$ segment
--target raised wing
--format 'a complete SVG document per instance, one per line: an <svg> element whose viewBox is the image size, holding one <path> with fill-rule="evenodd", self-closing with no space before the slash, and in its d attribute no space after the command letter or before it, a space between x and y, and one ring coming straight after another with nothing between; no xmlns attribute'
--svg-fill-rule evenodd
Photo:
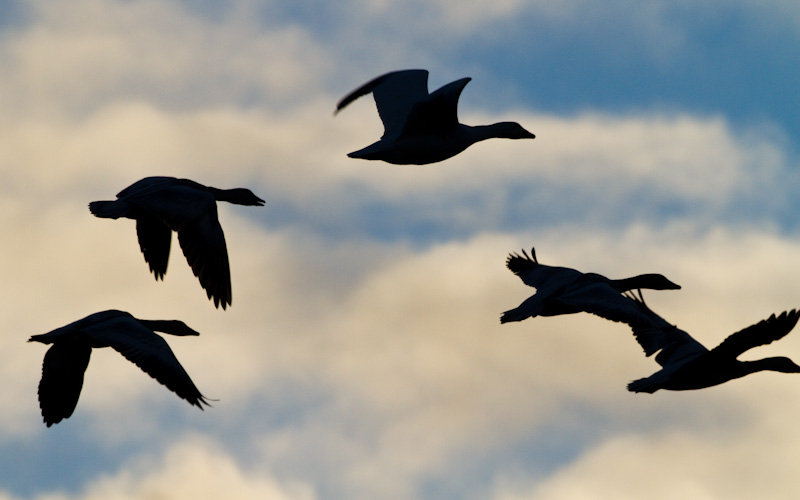
<svg viewBox="0 0 800 500"><path fill-rule="evenodd" d="M562 267L542 265L535 259L535 253L533 258L523 251L523 257L515 253L509 254L506 263L507 268L520 278L527 285L535 288L538 290L542 288L547 284L554 285L562 285L566 283L570 283L581 277L584 274L574 269Z"/></svg>
<svg viewBox="0 0 800 500"><path fill-rule="evenodd" d="M794 328L800 317L800 313L796 310L785 311L778 316L773 314L768 318L732 334L711 351L734 358L752 348L768 344L785 336Z"/></svg>
<svg viewBox="0 0 800 500"><path fill-rule="evenodd" d="M465 86L472 79L467 77L447 84L412 106L402 130L401 136L422 135L446 135L459 124L457 110L459 97Z"/></svg>
<svg viewBox="0 0 800 500"><path fill-rule="evenodd" d="M509 254L506 263L507 268L520 278L525 284L536 289L536 293L524 301L516 308L503 312L500 319L501 323L521 321L529 317L534 317L540 315L556 315L547 313L548 305L554 297L558 297L562 290L573 283L583 275L579 271L567 268L542 265L536 260L535 252L532 248L532 258L523 249L522 256L515 253ZM577 311L565 310L557 314L566 314Z"/></svg>
<svg viewBox="0 0 800 500"><path fill-rule="evenodd" d="M38 389L39 403L44 423L49 427L72 415L77 405L82 388L84 378L84 374L90 360L91 348L88 344L77 342L56 342L48 349L45 355L42 368L42 376Z"/></svg>
<svg viewBox="0 0 800 500"><path fill-rule="evenodd" d="M390 72L375 78L353 91L337 103L337 113L359 97L372 93L381 119L384 126L384 137L400 134L414 105L429 97L427 85L429 71L421 69L413 69Z"/></svg>

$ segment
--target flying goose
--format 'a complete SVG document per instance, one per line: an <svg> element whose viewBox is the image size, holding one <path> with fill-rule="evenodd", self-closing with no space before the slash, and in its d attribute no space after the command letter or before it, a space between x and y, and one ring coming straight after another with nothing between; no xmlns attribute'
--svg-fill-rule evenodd
<svg viewBox="0 0 800 500"><path fill-rule="evenodd" d="M634 320L631 325L634 335L648 356L660 350L654 359L663 367L651 376L630 382L627 387L629 391L653 393L660 389L677 391L700 389L717 385L760 371L773 371L785 373L800 373L800 367L787 357L770 357L752 361L741 361L736 358L754 347L768 344L782 338L792 330L800 317L798 310L786 311L777 316L773 314L768 318L730 335L713 349L708 350L686 332L669 323L647 307L642 298L629 297L646 315L646 321Z"/></svg>
<svg viewBox="0 0 800 500"><path fill-rule="evenodd" d="M122 217L136 220L136 227L140 248L156 280L163 279L166 272L169 257L172 231L177 232L180 245L193 272L217 308L221 305L224 310L232 301L231 281L228 254L223 231L218 219L216 202L220 201L249 206L262 206L265 202L246 188L220 189L203 185L191 180L171 177L148 177L138 181L117 194L117 201L94 201L89 204L90 212L98 217L116 219Z"/></svg>
<svg viewBox="0 0 800 500"><path fill-rule="evenodd" d="M536 289L536 293L513 309L503 312L500 319L501 323L524 320L529 317L548 316L586 312L614 321L629 322L632 318L642 314L638 307L622 294L630 290L644 288L658 290L680 289L681 287L660 274L644 274L622 279L610 279L595 273L584 273L570 268L550 266L539 264L535 252L535 248L531 248L531 257L522 249L523 256L513 253L508 256L506 263L507 268L522 279L523 283Z"/></svg>
<svg viewBox="0 0 800 500"><path fill-rule="evenodd" d="M29 340L51 345L44 357L41 379L38 390L39 402L44 423L49 427L71 416L78 402L83 383L84 374L93 348L111 347L180 397L203 410L203 404L209 406L208 400L200 393L165 341L156 331L178 336L196 336L200 334L179 320L140 320L126 312L115 310L109 310L96 313L45 334L31 336Z"/></svg>
<svg viewBox="0 0 800 500"><path fill-rule="evenodd" d="M473 144L490 138L533 139L534 135L515 122L504 122L480 126L469 126L458 122L457 107L460 94L471 78L463 78L445 85L432 93L428 92L427 82L429 71L421 69L412 69L391 72L375 78L356 89L339 101L335 114L360 97L372 93L385 130L380 140L362 149L348 154L352 158L383 161L394 164L428 164L442 161L460 153Z"/></svg>

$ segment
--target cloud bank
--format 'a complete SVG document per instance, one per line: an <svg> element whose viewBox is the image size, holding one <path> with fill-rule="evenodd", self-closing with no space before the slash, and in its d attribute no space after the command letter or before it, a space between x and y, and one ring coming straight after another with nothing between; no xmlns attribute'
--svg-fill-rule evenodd
<svg viewBox="0 0 800 500"><path fill-rule="evenodd" d="M17 22L2 26L0 57L8 75L0 84L0 220L6 236L0 250L3 282L0 369L8 394L0 413L3 498L251 497L292 500L323 498L519 499L676 497L790 498L796 482L788 465L798 437L792 417L799 405L793 376L764 373L699 393L631 395L624 385L656 371L625 327L588 316L542 318L500 327L498 315L534 293L503 267L507 253L535 245L541 261L617 277L659 271L683 286L682 291L648 293L648 304L709 347L739 329L799 304L795 131L762 119L747 125L727 115L659 106L563 112L534 106L536 81L523 69L504 81L490 70L503 58L480 61L463 41L483 38L483 48L529 43L514 21L540 15L570 32L609 29L575 1L556 11L540 3L490 2L466 10L451 2L427 3L423 23L399 23L415 12L394 2L354 2L314 13L269 2L230 2L208 10L177 3L85 0L69 7L39 1L18 7ZM223 313L209 303L176 247L164 282L154 283L138 250L133 222L94 219L85 207L148 175L174 175L221 187L246 186L268 201L264 209L220 206L231 261L234 305ZM220 400L201 414L112 352L94 353L78 408L72 418L47 430L41 424L35 397L44 349L24 340L105 308L122 308L141 318L180 319L202 333L199 338L167 339L204 395ZM462 95L461 120L473 124L515 119L538 135L534 142L486 141L435 167L400 167L348 159L346 153L378 139L381 124L368 97L333 118L334 103L347 91L386 69L423 66L430 68L432 87L468 74L475 77ZM688 20L676 31L660 5L635 8L623 42L633 44L658 25L669 41L635 47L666 66L696 46ZM796 353L800 341L790 335L747 356ZM762 7L737 3L760 19L793 11L783 3Z"/></svg>

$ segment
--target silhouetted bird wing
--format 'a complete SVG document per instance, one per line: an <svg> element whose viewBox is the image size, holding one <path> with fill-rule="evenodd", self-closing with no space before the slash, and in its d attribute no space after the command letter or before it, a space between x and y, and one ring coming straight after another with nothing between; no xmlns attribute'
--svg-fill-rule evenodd
<svg viewBox="0 0 800 500"><path fill-rule="evenodd" d="M167 269L171 244L172 234L171 228L154 216L144 214L136 218L136 227L138 240L140 248L144 257L156 279L163 279Z"/></svg>
<svg viewBox="0 0 800 500"><path fill-rule="evenodd" d="M100 334L105 342L152 377L189 403L203 409L201 404L208 404L174 354L165 340L160 336L131 317L131 321L118 322L114 326L113 330L109 329Z"/></svg>
<svg viewBox="0 0 800 500"><path fill-rule="evenodd" d="M195 188L192 184L180 182L164 186L157 191L141 193L129 198L137 205L178 233L178 240L189 265L207 293L217 307L221 304L223 309L230 304L232 298L228 254L223 231L219 222L216 200L213 194L205 190Z"/></svg>
<svg viewBox="0 0 800 500"><path fill-rule="evenodd" d="M42 367L42 376L38 389L39 403L44 423L49 427L72 415L77 405L82 388L84 378L84 374L89 362L91 353L91 348L87 343L66 341L54 343L46 352Z"/></svg>
<svg viewBox="0 0 800 500"><path fill-rule="evenodd" d="M146 177L137 181L123 189L116 195L118 199L122 199L158 191L164 187L179 182L178 178L166 176L153 176L149 177Z"/></svg>
<svg viewBox="0 0 800 500"><path fill-rule="evenodd" d="M413 105L405 122L400 136L429 135L439 135L443 138L459 125L457 110L459 97L464 88L471 78L467 77L447 84Z"/></svg>
<svg viewBox="0 0 800 500"><path fill-rule="evenodd" d="M427 85L429 71L421 69L412 69L391 72L375 78L353 91L342 99L337 106L337 112L343 109L352 102L362 96L372 93L385 130L383 136L388 137L399 135L404 126L413 106L418 102L429 97Z"/></svg>
<svg viewBox="0 0 800 500"><path fill-rule="evenodd" d="M778 316L773 314L768 318L732 334L720 343L717 347L713 348L712 352L731 358L735 358L750 349L758 346L765 345L782 338L794 328L800 317L800 313L796 310L785 311Z"/></svg>
<svg viewBox="0 0 800 500"><path fill-rule="evenodd" d="M529 317L534 317L540 315L550 315L567 314L579 311L570 309L568 305L563 308L551 307L552 300L559 297L563 290L582 277L582 273L573 269L541 265L526 254L523 256L513 253L508 256L506 263L507 267L527 285L535 288L536 292L517 307L503 312L500 319L501 323L516 321L521 321Z"/></svg>
<svg viewBox="0 0 800 500"><path fill-rule="evenodd" d="M637 341L645 351L646 357L660 351L654 359L662 366L680 363L709 351L686 332L669 323L653 311L640 299L631 294L627 296L640 310L642 314L634 317L634 321L628 323Z"/></svg>
<svg viewBox="0 0 800 500"><path fill-rule="evenodd" d="M538 290L542 288L546 285L550 288L557 288L573 282L583 276L583 273L574 269L563 267L542 265L527 256L523 256L513 253L508 256L506 263L507 268L520 278L525 284Z"/></svg>
<svg viewBox="0 0 800 500"><path fill-rule="evenodd" d="M213 212L192 224L185 225L178 230L178 240L185 256L194 274L199 280L201 285L206 291L209 298L213 300L216 307L221 305L224 310L232 301L232 292L229 261L224 233L216 215L216 205L214 205Z"/></svg>
<svg viewBox="0 0 800 500"><path fill-rule="evenodd" d="M590 313L611 321L629 324L636 324L645 322L649 319L636 303L613 288L605 281L587 282L579 279L575 286L566 288L558 296L552 297L547 307L553 306L556 311L561 308Z"/></svg>

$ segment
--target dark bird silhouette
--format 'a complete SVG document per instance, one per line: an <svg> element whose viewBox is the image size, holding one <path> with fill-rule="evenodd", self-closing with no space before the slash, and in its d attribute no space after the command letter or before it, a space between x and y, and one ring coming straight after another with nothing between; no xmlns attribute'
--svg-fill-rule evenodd
<svg viewBox="0 0 800 500"><path fill-rule="evenodd" d="M31 336L29 340L51 345L45 355L42 370L42 377L38 389L39 401L44 423L49 427L71 416L78 402L90 356L93 348L111 347L180 397L203 410L203 404L209 406L208 400L200 393L165 341L156 331L178 336L196 336L200 334L179 320L140 320L123 311L109 310L93 314L65 326L44 334Z"/></svg>
<svg viewBox="0 0 800 500"><path fill-rule="evenodd" d="M658 351L655 359L663 368L649 377L632 381L628 385L628 391L653 393L660 389L677 391L700 389L717 385L760 371L773 371L785 373L800 373L800 367L787 357L770 357L752 361L741 361L736 358L746 351L758 346L765 345L782 338L792 330L800 317L798 310L784 312L777 316L773 314L768 318L730 335L716 347L709 350L684 331L669 323L647 307L640 295L639 299L631 295L630 300L647 315L642 322L639 317L631 323L634 335L648 356Z"/></svg>
<svg viewBox="0 0 800 500"><path fill-rule="evenodd" d="M122 190L114 201L96 201L89 204L90 211L97 217L116 219L122 217L136 220L137 236L142 253L156 280L163 279L166 272L169 257L172 231L177 232L179 243L194 274L216 307L226 308L232 301L229 259L224 234L218 219L217 201L249 206L262 206L265 202L246 188L222 189L205 186L191 180L168 177L147 177Z"/></svg>
<svg viewBox="0 0 800 500"><path fill-rule="evenodd" d="M383 161L394 164L428 164L442 161L460 153L473 144L490 138L533 139L534 135L515 122L503 122L481 126L469 126L458 122L457 105L462 91L471 78L464 78L450 83L429 94L427 84L429 71L421 69L412 69L387 73L368 82L344 97L337 105L336 113L361 96L372 93L384 128L384 133L380 140L365 148L348 154L352 158Z"/></svg>
<svg viewBox="0 0 800 500"><path fill-rule="evenodd" d="M582 312L587 312L614 321L627 323L642 313L636 305L622 294L627 291L644 288L658 290L680 289L681 287L660 274L644 274L622 279L610 279L595 273L583 273L571 268L547 266L538 263L534 247L530 256L523 250L523 256L516 254L510 254L506 263L508 269L521 278L525 284L536 289L536 293L515 308L504 312L500 319L501 323L524 320L529 317L542 316L552 316Z"/></svg>

